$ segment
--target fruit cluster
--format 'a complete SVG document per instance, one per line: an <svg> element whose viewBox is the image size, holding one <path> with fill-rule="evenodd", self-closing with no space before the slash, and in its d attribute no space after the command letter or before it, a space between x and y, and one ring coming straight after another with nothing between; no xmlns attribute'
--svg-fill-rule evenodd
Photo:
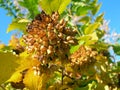
<svg viewBox="0 0 120 90"><path fill-rule="evenodd" d="M76 52L72 54L70 58L71 62L71 63L73 66L77 66L81 69L84 70L82 69L88 68L88 66L94 65L92 64L96 62L96 56L98 55L97 51L93 50L91 50L93 49L85 46L80 46L80 47Z"/></svg>
<svg viewBox="0 0 120 90"><path fill-rule="evenodd" d="M58 12L55 12L51 15L47 15L46 13L42 12L40 13L42 14L38 14L35 18L28 26L27 30L27 34L23 35L24 42L26 43L26 49L28 52L33 54L33 57L39 59L41 63L46 64L50 61L55 59L58 58L61 60L65 60L67 57L68 52L69 54L69 49L70 45L72 45L77 44L77 40L75 38L76 32L77 31L71 28L67 27L67 22L63 19L60 20L60 17Z"/></svg>

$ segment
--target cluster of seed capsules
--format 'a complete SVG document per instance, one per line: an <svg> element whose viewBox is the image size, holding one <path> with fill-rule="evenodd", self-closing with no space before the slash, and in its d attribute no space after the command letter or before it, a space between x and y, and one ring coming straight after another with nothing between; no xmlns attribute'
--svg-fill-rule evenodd
<svg viewBox="0 0 120 90"><path fill-rule="evenodd" d="M72 54L70 58L71 62L72 65L78 67L82 70L83 70L94 64L96 61L96 57L98 54L99 53L95 50L91 50L93 49L85 46L80 46L80 47L76 52Z"/></svg>
<svg viewBox="0 0 120 90"><path fill-rule="evenodd" d="M55 60L57 58L62 59L60 60L65 60L67 57L67 55L69 52L70 45L74 45L77 44L77 40L75 39L76 31L77 30L67 27L67 22L63 19L60 20L60 16L58 12L55 12L51 15L47 15L46 13L42 12L40 13L42 14L38 14L35 18L28 26L27 30L27 34L23 35L23 39L26 45L26 49L28 52L33 54L33 57L39 60L40 60L41 63L46 64L50 62L48 61Z"/></svg>

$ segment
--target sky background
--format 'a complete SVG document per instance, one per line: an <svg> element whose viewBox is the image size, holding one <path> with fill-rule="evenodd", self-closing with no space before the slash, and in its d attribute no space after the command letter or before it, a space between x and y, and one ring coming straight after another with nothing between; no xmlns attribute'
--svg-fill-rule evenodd
<svg viewBox="0 0 120 90"><path fill-rule="evenodd" d="M120 9L119 11L120 6L119 3L120 5L120 0L100 0L98 1L102 3L102 6L99 12L100 13L104 12L105 14L105 18L106 20L110 20L109 26L111 30L109 31L114 32L112 31L119 33L120 33ZM6 12L7 13L4 9L0 8L0 41L2 41L2 43L8 44L10 37L13 32L7 33L6 32L8 25L11 23L12 17L6 16Z"/></svg>

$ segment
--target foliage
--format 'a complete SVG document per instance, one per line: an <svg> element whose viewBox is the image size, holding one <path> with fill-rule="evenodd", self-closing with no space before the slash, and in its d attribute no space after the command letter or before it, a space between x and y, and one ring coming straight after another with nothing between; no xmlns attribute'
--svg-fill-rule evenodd
<svg viewBox="0 0 120 90"><path fill-rule="evenodd" d="M120 50L119 52L120 44L110 44L105 42L103 38L106 34L105 30L101 30L101 26L103 25L104 17L104 13L98 15L97 12L99 11L101 4L99 4L97 0L50 0L52 1L46 0L0 0L0 6L8 11L8 15L13 16L13 22L8 26L7 33L13 30L17 30L21 31L23 35L19 39L13 35L8 45L0 44L0 85L1 83L0 89L7 90L18 90L16 89L25 90L101 90L118 90L120 86L120 72L119 68L120 66L120 62L113 62L112 56L110 53L109 48L112 47L116 55L120 55ZM24 12L20 11L22 7L26 11Z"/></svg>

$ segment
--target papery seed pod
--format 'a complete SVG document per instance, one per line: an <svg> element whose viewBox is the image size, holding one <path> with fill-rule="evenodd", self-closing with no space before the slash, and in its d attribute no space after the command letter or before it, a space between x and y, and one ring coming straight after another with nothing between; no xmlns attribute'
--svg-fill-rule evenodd
<svg viewBox="0 0 120 90"><path fill-rule="evenodd" d="M59 33L58 36L58 37L62 39L63 37L64 39L64 37L63 33Z"/></svg>
<svg viewBox="0 0 120 90"><path fill-rule="evenodd" d="M68 41L74 39L70 36L67 36L66 39Z"/></svg>
<svg viewBox="0 0 120 90"><path fill-rule="evenodd" d="M74 34L73 36L74 30L73 32L72 28L66 27L67 23L64 19L60 20L59 19L60 16L58 12L54 12L51 16L46 14L46 13L42 11L40 15L39 13L35 18L28 26L27 31L26 29L27 35L26 33L23 37L25 44L26 42L26 50L28 51L32 50L31 51L32 54L33 52L34 57L41 60L39 60L43 65L43 63L45 64L49 63L49 60L55 60L57 58L61 60L61 59L63 60L67 59L66 55L69 53L69 49L70 45L72 45L76 44L77 40L78 39L72 38L76 35ZM34 49L31 49L29 50L27 47L32 47ZM39 59L43 56L45 56L41 59Z"/></svg>
<svg viewBox="0 0 120 90"><path fill-rule="evenodd" d="M47 27L47 30L52 30L53 28L53 24L51 23L49 23Z"/></svg>
<svg viewBox="0 0 120 90"><path fill-rule="evenodd" d="M43 46L40 46L41 53L42 52L46 52L47 50L47 48L46 47L42 45Z"/></svg>

